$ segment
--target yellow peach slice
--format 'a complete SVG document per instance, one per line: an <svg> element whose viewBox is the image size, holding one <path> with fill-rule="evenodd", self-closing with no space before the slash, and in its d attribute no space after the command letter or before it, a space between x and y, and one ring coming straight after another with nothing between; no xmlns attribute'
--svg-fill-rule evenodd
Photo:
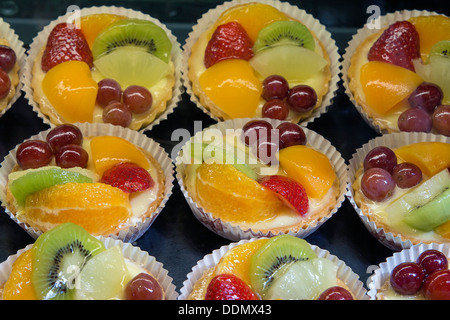
<svg viewBox="0 0 450 320"><path fill-rule="evenodd" d="M89 65L81 61L68 61L59 64L48 71L45 76L42 82L42 88L50 103L66 122L72 123L79 122L92 122L98 87L97 82L92 79Z"/></svg>
<svg viewBox="0 0 450 320"><path fill-rule="evenodd" d="M375 111L380 114L385 114L395 106L411 94L423 80L419 75L405 68L388 63L376 61L371 61L361 67L360 78L361 83L365 96L367 104Z"/></svg>
<svg viewBox="0 0 450 320"><path fill-rule="evenodd" d="M336 175L333 167L328 158L322 153L307 146L301 145L290 146L279 151L279 161L282 168L287 174L287 175L300 183L305 189L308 196L314 198L321 198L326 194L333 184L336 178Z"/></svg>
<svg viewBox="0 0 450 320"><path fill-rule="evenodd" d="M426 176L430 177L450 166L450 144L443 142L420 142L393 149L399 160L413 163L419 167Z"/></svg>
<svg viewBox="0 0 450 320"><path fill-rule="evenodd" d="M248 61L237 59L228 59L219 62L210 67L200 76L199 80L201 88L214 103L218 107L223 111L231 118L254 117L261 96L262 88L262 83L256 76Z"/></svg>
<svg viewBox="0 0 450 320"><path fill-rule="evenodd" d="M136 164L147 170L150 168L149 161L143 152L130 142L122 138L114 136L98 136L91 139L90 143L91 155L91 161L92 161L96 172L100 175L102 175L104 171L118 163L125 162L131 162Z"/></svg>

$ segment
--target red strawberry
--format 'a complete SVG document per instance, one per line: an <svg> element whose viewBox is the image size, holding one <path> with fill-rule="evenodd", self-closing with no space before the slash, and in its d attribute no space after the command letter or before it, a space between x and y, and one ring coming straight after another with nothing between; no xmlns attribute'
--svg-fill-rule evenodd
<svg viewBox="0 0 450 320"><path fill-rule="evenodd" d="M399 21L390 25L373 45L370 50L368 56L368 61L379 61L391 63L408 69L415 72L413 60L420 57L420 52L419 35L414 26L414 25L407 21Z"/></svg>
<svg viewBox="0 0 450 320"><path fill-rule="evenodd" d="M305 215L307 213L309 206L308 198L306 192L304 188L301 184L294 180L286 176L276 175L269 176L265 176L257 181L262 185L274 191L283 202L296 211L301 215Z"/></svg>
<svg viewBox="0 0 450 320"><path fill-rule="evenodd" d="M205 300L260 300L257 296L243 280L232 274L221 274L214 277L210 282L208 286L206 291Z"/></svg>
<svg viewBox="0 0 450 320"><path fill-rule="evenodd" d="M233 21L217 27L207 45L205 53L204 62L206 68L208 68L220 61L234 58L248 60L254 56L253 50L252 49L253 43L245 30L239 23Z"/></svg>
<svg viewBox="0 0 450 320"><path fill-rule="evenodd" d="M151 176L148 171L137 165L133 163L125 162L127 163L120 163L110 168L104 172L101 178L100 182L119 188L123 191L127 193L131 193L145 190L154 187L154 182Z"/></svg>
<svg viewBox="0 0 450 320"><path fill-rule="evenodd" d="M46 72L60 63L73 60L82 61L86 62L91 68L93 65L93 56L88 44L81 30L76 28L75 24L67 23L60 23L55 26L49 35L45 49L41 60L42 70Z"/></svg>

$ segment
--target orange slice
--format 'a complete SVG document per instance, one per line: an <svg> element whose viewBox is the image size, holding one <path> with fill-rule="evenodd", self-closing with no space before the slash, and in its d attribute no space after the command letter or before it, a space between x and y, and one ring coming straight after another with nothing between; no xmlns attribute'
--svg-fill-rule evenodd
<svg viewBox="0 0 450 320"><path fill-rule="evenodd" d="M367 103L372 109L380 114L385 114L388 112L395 106L410 95L417 87L423 81L421 77L415 73L405 68L388 63L376 61L372 61L367 63L361 67L360 78L361 84L365 95L365 99Z"/></svg>
<svg viewBox="0 0 450 320"><path fill-rule="evenodd" d="M116 21L126 18L127 17L119 15L113 14L101 13L99 14L95 14L84 16L80 18L80 27L88 43L90 48L92 48L93 43L100 32L107 28L111 24Z"/></svg>
<svg viewBox="0 0 450 320"><path fill-rule="evenodd" d="M264 187L257 182L236 169L233 165L225 164L212 164L202 163L197 170L196 188L197 192L199 205L207 211L212 213L214 217L222 219L229 222L245 222L249 223L267 220L275 217L283 205L274 192Z"/></svg>
<svg viewBox="0 0 450 320"><path fill-rule="evenodd" d="M248 61L237 59L228 59L219 62L210 67L200 76L199 80L201 88L214 103L231 118L241 118L254 116L260 100L262 91L262 83L256 76Z"/></svg>
<svg viewBox="0 0 450 320"><path fill-rule="evenodd" d="M33 256L33 250L31 249L22 253L16 260L13 264L11 273L8 279L4 284L3 299L6 300L36 300L37 298L35 294L34 287L31 281L31 276Z"/></svg>
<svg viewBox="0 0 450 320"><path fill-rule="evenodd" d="M43 230L48 230L62 223L71 222L79 225L93 235L107 235L115 230L131 216L131 209L128 194L117 188L101 183L67 183L53 186L42 190L28 196L26 200L24 214L28 222L33 226Z"/></svg>
<svg viewBox="0 0 450 320"><path fill-rule="evenodd" d="M234 247L226 252L222 257L216 267L214 271L215 275L226 273L233 274L241 279L251 287L250 273L251 261L252 256L260 247L266 243L269 239L259 239L254 241L245 243Z"/></svg>

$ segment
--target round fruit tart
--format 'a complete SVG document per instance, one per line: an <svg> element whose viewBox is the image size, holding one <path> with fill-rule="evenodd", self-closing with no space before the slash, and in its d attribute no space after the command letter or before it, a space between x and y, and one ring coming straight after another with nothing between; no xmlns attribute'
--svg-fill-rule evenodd
<svg viewBox="0 0 450 320"><path fill-rule="evenodd" d="M450 18L443 15L433 15L418 11L410 12L406 11L381 17L381 29L361 28L350 42L343 63L346 91L364 118L380 132L387 133L403 131L408 132L431 132L450 136L450 59L449 53L450 45Z"/></svg>
<svg viewBox="0 0 450 320"><path fill-rule="evenodd" d="M172 169L169 157L164 157L164 151L152 141L138 133L115 126L86 124L81 129L71 123L57 126L29 139L17 146L3 163L4 205L12 218L22 226L34 237L64 222L70 222L78 224L94 235L112 235L126 241L135 240L145 232L160 212L171 191L170 173Z"/></svg>
<svg viewBox="0 0 450 320"><path fill-rule="evenodd" d="M0 299L5 300L107 300L112 299L135 300L175 300L177 296L172 280L159 262L138 248L120 241L102 237L94 237L81 227L71 223L64 223L39 236L35 243L21 250L0 265L1 274L0 283Z"/></svg>
<svg viewBox="0 0 450 320"><path fill-rule="evenodd" d="M417 134L415 139L408 139L408 133L397 133L378 138L359 149L350 162L350 178L353 182L351 189L355 204L367 226L383 242L389 246L400 248L406 248L418 243L429 243L434 242L441 243L450 241L450 216L448 210L450 198L450 141L443 139L439 140L434 134Z"/></svg>
<svg viewBox="0 0 450 320"><path fill-rule="evenodd" d="M298 123L299 121L319 115L329 105L334 93L339 59L336 48L329 34L319 22L305 12L293 6L275 1L248 2L244 1L232 1L224 4L208 12L198 21L184 47L184 81L192 100L207 113L217 120L251 117L265 117Z"/></svg>
<svg viewBox="0 0 450 320"><path fill-rule="evenodd" d="M369 279L368 286L370 289L368 293L372 299L381 300L450 300L450 273L448 259L450 253L448 244L437 244L433 243L428 245L421 244L394 254L383 263L379 267Z"/></svg>
<svg viewBox="0 0 450 320"><path fill-rule="evenodd" d="M149 126L157 119L161 120L176 104L180 86L177 59L180 50L176 40L167 28L151 17L134 11L111 7L110 10L94 8L81 10L79 19L72 19L71 15L60 17L43 29L32 43L26 73L25 87L28 98L38 112L52 124L92 122L108 123L139 130Z"/></svg>
<svg viewBox="0 0 450 320"><path fill-rule="evenodd" d="M304 240L290 235L280 235L270 238L261 238L242 241L225 246L204 257L192 270L184 284L178 299L182 300L369 300L358 276L354 273L340 260L328 252L310 244Z"/></svg>
<svg viewBox="0 0 450 320"><path fill-rule="evenodd" d="M244 118L225 121L210 127L197 134L182 148L176 161L178 181L187 200L197 218L211 230L228 239L245 239L256 236L270 236L287 233L302 237L306 236L315 230L335 213L343 200L346 189L347 177L346 166L343 159L333 146L319 135L294 123L283 121Z"/></svg>

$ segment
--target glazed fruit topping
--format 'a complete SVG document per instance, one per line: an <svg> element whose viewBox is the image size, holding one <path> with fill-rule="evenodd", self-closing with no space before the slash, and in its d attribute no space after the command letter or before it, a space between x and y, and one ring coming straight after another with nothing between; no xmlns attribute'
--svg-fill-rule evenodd
<svg viewBox="0 0 450 320"><path fill-rule="evenodd" d="M430 114L433 113L434 109L441 104L443 97L443 93L440 87L432 83L424 82L417 87L413 93L409 96L408 101L411 107L416 108L420 108Z"/></svg>
<svg viewBox="0 0 450 320"><path fill-rule="evenodd" d="M252 40L250 39L245 30L239 23L233 21L224 24L217 27L208 43L205 53L204 63L206 68L208 68L220 61L227 59L234 59L232 58L248 60L251 59L254 55L252 48L253 44Z"/></svg>
<svg viewBox="0 0 450 320"><path fill-rule="evenodd" d="M98 90L96 100L100 106L105 107L109 104L113 102L120 102L122 99L122 90L120 85L115 79L105 78L98 82Z"/></svg>
<svg viewBox="0 0 450 320"><path fill-rule="evenodd" d="M161 300L164 298L164 294L163 290L157 280L151 275L147 273L140 273L127 283L125 290L125 300Z"/></svg>
<svg viewBox="0 0 450 320"><path fill-rule="evenodd" d="M7 72L0 68L0 99L7 97L10 91L11 86L11 82Z"/></svg>
<svg viewBox="0 0 450 320"><path fill-rule="evenodd" d="M446 256L440 251L432 249L430 249L421 253L418 258L417 262L424 270L426 277L437 271L442 270L448 269L448 260Z"/></svg>
<svg viewBox="0 0 450 320"><path fill-rule="evenodd" d="M281 120L285 120L287 117L289 113L289 107L285 100L277 99L272 99L270 100L265 102L262 108L262 116L268 118Z"/></svg>
<svg viewBox="0 0 450 320"><path fill-rule="evenodd" d="M372 200L377 201L383 201L388 199L393 193L396 185L393 179L391 174L387 171L383 169L379 168L371 168L364 172L361 181L361 190L366 197Z"/></svg>
<svg viewBox="0 0 450 320"><path fill-rule="evenodd" d="M437 133L450 137L450 105L443 105L437 107L432 115L432 124L433 128L437 131Z"/></svg>
<svg viewBox="0 0 450 320"><path fill-rule="evenodd" d="M387 147L383 146L379 146L370 150L365 157L363 162L364 170L367 170L374 167L384 169L390 173L393 173L394 168L397 164L397 157L393 150Z"/></svg>
<svg viewBox="0 0 450 320"><path fill-rule="evenodd" d="M282 99L286 98L289 92L289 85L287 81L284 77L277 75L271 75L263 80L263 89L262 96L265 100L278 99Z"/></svg>
<svg viewBox="0 0 450 320"><path fill-rule="evenodd" d="M104 172L101 178L100 182L108 184L118 188L127 193L130 193L142 191L152 188L154 186L154 182L151 176L148 171L137 165L133 163L119 163Z"/></svg>
<svg viewBox="0 0 450 320"><path fill-rule="evenodd" d="M325 290L318 298L318 300L354 300L352 295L349 291L342 287L338 286L334 286Z"/></svg>
<svg viewBox="0 0 450 320"><path fill-rule="evenodd" d="M86 168L89 158L87 151L81 146L76 144L67 144L58 149L58 150L55 154L55 159L56 165L62 168L70 168L77 167Z"/></svg>
<svg viewBox="0 0 450 320"><path fill-rule="evenodd" d="M392 174L393 178L397 185L399 187L403 189L413 187L419 184L422 180L422 172L419 167L412 163L404 162L395 166Z"/></svg>
<svg viewBox="0 0 450 320"><path fill-rule="evenodd" d="M83 137L82 133L80 129L74 125L70 124L64 124L56 127L49 132L46 137L46 140L52 148L53 152L57 152L60 148L68 144L81 145L83 141Z"/></svg>
<svg viewBox="0 0 450 320"><path fill-rule="evenodd" d="M396 292L400 294L407 295L415 294L421 289L425 276L424 272L422 267L416 263L412 262L405 262L396 266L392 271L390 281L391 285Z"/></svg>
<svg viewBox="0 0 450 320"><path fill-rule="evenodd" d="M0 45L0 68L4 70L5 72L9 72L14 66L16 62L16 56L15 52L11 47L4 45Z"/></svg>
<svg viewBox="0 0 450 320"><path fill-rule="evenodd" d="M232 274L221 274L214 277L209 284L206 291L205 300L259 300L258 296L256 295L244 281Z"/></svg>
<svg viewBox="0 0 450 320"><path fill-rule="evenodd" d="M409 70L414 71L413 60L420 57L419 44L419 36L413 24L407 21L399 21L390 25L377 40L369 50L368 59L370 61L379 61L386 62L409 69Z"/></svg>
<svg viewBox="0 0 450 320"><path fill-rule="evenodd" d="M288 96L287 101L291 108L296 111L302 113L309 111L314 107L317 101L317 95L315 91L312 87L305 85L298 85L292 88L291 88Z"/></svg>
<svg viewBox="0 0 450 320"><path fill-rule="evenodd" d="M127 127L131 124L132 120L132 114L130 110L124 103L120 102L112 102L105 107L102 114L102 119L104 123L109 123L114 125L118 125L123 127Z"/></svg>
<svg viewBox="0 0 450 320"><path fill-rule="evenodd" d="M38 168L49 164L53 158L53 154L52 150L50 146L47 142L40 140L29 140L20 144L17 150L16 155L16 159L19 165L23 169Z"/></svg>
<svg viewBox="0 0 450 320"><path fill-rule="evenodd" d="M152 95L148 89L144 87L136 85L131 85L124 90L123 95L123 101L133 113L140 114L146 112L151 108L153 99L152 100Z"/></svg>
<svg viewBox="0 0 450 320"><path fill-rule="evenodd" d="M81 30L76 28L75 24L65 23L60 23L55 26L49 35L45 49L43 54L41 63L43 71L47 72L48 70L62 62L74 60L86 62L91 69L93 65L93 59L91 50Z"/></svg>
<svg viewBox="0 0 450 320"><path fill-rule="evenodd" d="M277 128L279 131L280 149L295 145L306 145L307 138L305 133L303 129L299 125L289 122L284 122L277 126Z"/></svg>
<svg viewBox="0 0 450 320"><path fill-rule="evenodd" d="M427 112L422 109L416 108L409 108L400 114L397 123L399 130L405 132L423 132L427 133L431 131L432 127L432 120L430 116Z"/></svg>

